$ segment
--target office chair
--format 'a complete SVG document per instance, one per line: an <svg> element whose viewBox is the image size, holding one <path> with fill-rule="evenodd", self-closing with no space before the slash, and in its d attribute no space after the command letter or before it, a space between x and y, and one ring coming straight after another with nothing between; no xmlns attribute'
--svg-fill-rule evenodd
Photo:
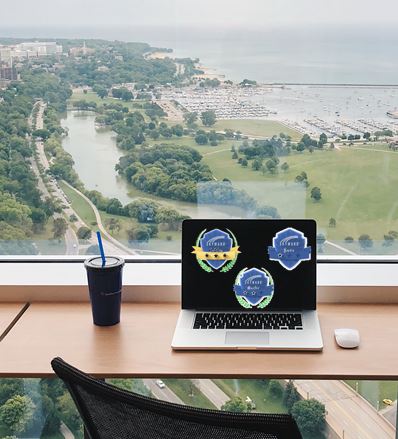
<svg viewBox="0 0 398 439"><path fill-rule="evenodd" d="M68 364L60 358L54 358L51 363L56 375L64 381L76 405L90 439L302 439L295 422L290 415L251 413L236 413L213 410L201 409L167 402L143 396L117 388L102 381L93 378Z"/></svg>

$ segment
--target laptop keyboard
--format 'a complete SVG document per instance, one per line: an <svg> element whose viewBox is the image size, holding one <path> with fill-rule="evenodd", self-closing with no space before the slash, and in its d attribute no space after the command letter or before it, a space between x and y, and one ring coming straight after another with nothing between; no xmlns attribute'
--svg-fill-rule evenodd
<svg viewBox="0 0 398 439"><path fill-rule="evenodd" d="M212 313L207 312L203 313L196 313L193 329L251 329L286 330L303 330L301 314L299 313Z"/></svg>

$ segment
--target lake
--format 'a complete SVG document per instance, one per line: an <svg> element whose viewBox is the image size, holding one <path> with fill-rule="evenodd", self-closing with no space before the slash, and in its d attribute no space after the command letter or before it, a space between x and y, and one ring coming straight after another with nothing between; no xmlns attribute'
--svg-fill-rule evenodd
<svg viewBox="0 0 398 439"><path fill-rule="evenodd" d="M124 205L139 197L150 198L176 209L183 214L195 218L224 218L245 216L241 209L234 207L197 204L165 199L137 190L123 178L119 176L115 170L115 166L118 162L120 157L127 153L116 147L115 135L112 131L104 129L95 129L95 114L88 112L69 111L62 121L62 126L68 128L68 136L63 139L63 147L73 158L75 162L74 167L86 189L99 191L105 196L118 198Z"/></svg>

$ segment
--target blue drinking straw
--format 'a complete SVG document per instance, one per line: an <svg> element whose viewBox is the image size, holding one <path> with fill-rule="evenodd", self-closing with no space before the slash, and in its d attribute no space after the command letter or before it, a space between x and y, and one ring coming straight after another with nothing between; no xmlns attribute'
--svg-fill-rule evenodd
<svg viewBox="0 0 398 439"><path fill-rule="evenodd" d="M99 247L100 253L102 260L102 267L104 267L106 263L106 260L103 245L101 236L100 231L97 231L96 233Z"/></svg>

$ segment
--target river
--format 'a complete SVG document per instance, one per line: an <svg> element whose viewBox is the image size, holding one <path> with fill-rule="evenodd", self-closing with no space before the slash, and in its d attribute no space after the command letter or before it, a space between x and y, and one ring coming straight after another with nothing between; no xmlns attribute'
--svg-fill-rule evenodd
<svg viewBox="0 0 398 439"><path fill-rule="evenodd" d="M197 204L164 199L138 190L117 174L115 167L120 157L126 153L117 147L114 133L107 129L95 129L95 114L88 112L69 111L62 121L62 126L68 128L68 136L63 139L64 150L71 154L75 162L75 169L87 190L97 190L105 196L118 198L124 205L139 197L150 198L172 207L180 212L193 218L217 218L238 217L242 215L240 209L232 207Z"/></svg>

